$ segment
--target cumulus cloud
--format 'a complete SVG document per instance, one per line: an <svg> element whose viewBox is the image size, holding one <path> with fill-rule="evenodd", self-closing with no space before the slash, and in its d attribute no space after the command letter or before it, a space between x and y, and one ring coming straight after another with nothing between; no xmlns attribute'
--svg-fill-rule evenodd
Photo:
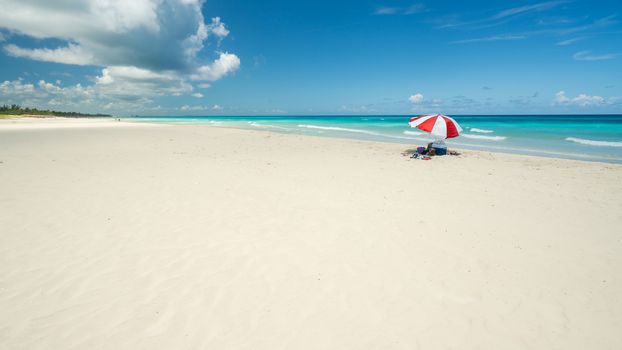
<svg viewBox="0 0 622 350"><path fill-rule="evenodd" d="M238 69L240 65L240 59L236 55L227 53L220 53L219 58L212 63L207 65L203 65L196 70L196 74L191 75L193 80L201 80L214 81L219 79L231 72L232 72Z"/></svg>
<svg viewBox="0 0 622 350"><path fill-rule="evenodd" d="M27 83L20 79L18 80L0 82L0 93L6 103L14 103L18 104L23 103L32 106L45 108L62 105L63 107L67 107L79 105L84 106L94 102L96 93L92 87L84 87L79 84L67 87L62 87L58 84L47 82L41 79L37 84Z"/></svg>
<svg viewBox="0 0 622 350"><path fill-rule="evenodd" d="M416 93L418 94L412 95L409 97L409 101L414 104L419 104L423 102L424 96L420 93Z"/></svg>
<svg viewBox="0 0 622 350"><path fill-rule="evenodd" d="M216 81L240 68L240 60L234 53L212 52L213 61L204 58L211 54L204 49L210 37L220 40L228 36L230 32L219 17L211 18L207 23L201 10L202 0L85 0L81 1L61 0L54 1L32 0L2 0L2 7L11 11L0 11L0 28L36 39L57 39L65 43L54 47L46 47L41 44L36 47L26 47L7 42L3 47L5 53L12 56L42 61L76 65L93 65L102 67L101 75L96 77L92 88L103 94L108 91L117 95L140 96L146 92L150 95L167 94L192 94L192 86L187 82Z"/></svg>
<svg viewBox="0 0 622 350"><path fill-rule="evenodd" d="M607 103L603 97L595 95L580 94L575 97L568 97L563 90L556 93L555 96L554 103L558 105L575 105L584 107L589 106L601 105Z"/></svg>
<svg viewBox="0 0 622 350"><path fill-rule="evenodd" d="M555 96L554 102L557 104L561 104L568 103L570 100L571 99L567 97L564 90L563 92L563 90L556 93Z"/></svg>
<svg viewBox="0 0 622 350"><path fill-rule="evenodd" d="M338 108L338 112L345 113L367 113L372 112L375 110L366 105L355 105L349 104L347 105L342 105ZM278 109L273 109L269 112L274 113L285 113L285 111Z"/></svg>
<svg viewBox="0 0 622 350"><path fill-rule="evenodd" d="M0 90L3 96L13 96L25 93L30 93L34 92L35 88L33 84L28 83L24 84L21 80L17 80L13 81L5 81L0 84Z"/></svg>
<svg viewBox="0 0 622 350"><path fill-rule="evenodd" d="M193 88L182 76L173 71L169 71L157 72L132 66L114 66L102 69L102 75L95 77L95 84L93 88L102 94L120 99L127 100L136 99L140 97L151 97L164 95L168 94L178 96L191 93Z"/></svg>
<svg viewBox="0 0 622 350"><path fill-rule="evenodd" d="M212 18L212 22L207 28L209 32L221 38L227 37L230 32L229 31L221 21L220 17L214 17L216 18Z"/></svg>
<svg viewBox="0 0 622 350"><path fill-rule="evenodd" d="M193 86L178 80L165 81L160 77L155 77L150 80L143 80L134 81L126 76L118 76L104 75L92 85L84 86L80 84L63 86L59 80L52 82L41 80L35 83L28 83L20 79L12 81L5 81L0 84L0 95L5 103L13 103L40 108L51 108L59 110L91 112L96 112L105 109L109 111L123 114L132 111L149 110L154 97L169 94L173 95L190 94ZM129 88L133 89L133 93L126 93Z"/></svg>
<svg viewBox="0 0 622 350"><path fill-rule="evenodd" d="M93 55L80 46L73 44L69 44L68 46L52 49L44 48L28 49L19 47L13 44L8 44L3 47L6 53L11 56L25 58L42 61L78 65L91 65L97 63Z"/></svg>
<svg viewBox="0 0 622 350"><path fill-rule="evenodd" d="M184 105L180 107L179 106L179 110L186 112L200 112L211 111L218 112L224 110L222 109L224 108L217 104L216 104L212 106L202 105L194 105L196 106Z"/></svg>
<svg viewBox="0 0 622 350"><path fill-rule="evenodd" d="M436 98L424 98L424 95L421 93L417 93L412 95L407 100L412 104L411 109L413 112L420 113L425 112L427 113L438 112L444 103L442 99Z"/></svg>

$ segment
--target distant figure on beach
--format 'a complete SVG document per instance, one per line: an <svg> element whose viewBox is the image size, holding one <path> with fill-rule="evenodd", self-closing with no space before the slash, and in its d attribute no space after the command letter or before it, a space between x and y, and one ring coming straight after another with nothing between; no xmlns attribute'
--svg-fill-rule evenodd
<svg viewBox="0 0 622 350"><path fill-rule="evenodd" d="M429 156L433 156L436 155L435 150L433 147L433 143L431 141L427 146L424 153L425 154Z"/></svg>
<svg viewBox="0 0 622 350"><path fill-rule="evenodd" d="M439 140L436 141L428 143L427 147L425 150L425 154L430 155L428 156L441 155L446 155L447 153L447 147L444 142L445 141Z"/></svg>
<svg viewBox="0 0 622 350"><path fill-rule="evenodd" d="M431 149L434 150L435 155L446 155L447 153L447 147L443 140L436 140L438 141L434 141L431 145Z"/></svg>
<svg viewBox="0 0 622 350"><path fill-rule="evenodd" d="M431 142L427 144L427 147L417 147L416 151L411 158L418 158L419 155L426 156L440 156L449 154L452 155L459 155L459 153L454 151L448 151L446 144L441 140L436 140L438 141ZM429 157L426 159L430 159Z"/></svg>

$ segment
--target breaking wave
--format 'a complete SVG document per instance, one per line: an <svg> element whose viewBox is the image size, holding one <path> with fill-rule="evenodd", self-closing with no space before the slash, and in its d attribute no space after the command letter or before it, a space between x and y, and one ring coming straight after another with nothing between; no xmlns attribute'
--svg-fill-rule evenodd
<svg viewBox="0 0 622 350"><path fill-rule="evenodd" d="M259 128L271 128L285 130L289 130L289 129L284 127L272 125L266 124L261 124L254 122L248 122L251 126Z"/></svg>
<svg viewBox="0 0 622 350"><path fill-rule="evenodd" d="M323 126L303 124L296 125L301 128L315 129L319 130L336 131L356 133L382 137L399 139L412 140L417 140L416 138L404 137L405 136L392 135L381 133L366 130L358 129L347 128L327 126Z"/></svg>
<svg viewBox="0 0 622 350"><path fill-rule="evenodd" d="M568 137L564 140L568 141L586 145L596 146L607 147L622 147L622 142L618 141L602 141L585 139L570 137Z"/></svg>
<svg viewBox="0 0 622 350"><path fill-rule="evenodd" d="M476 128L469 128L469 131L479 133L485 133L485 134L489 133L493 133L495 131L493 130L482 129Z"/></svg>
<svg viewBox="0 0 622 350"><path fill-rule="evenodd" d="M425 134L421 132L411 131L404 131L403 133L407 135L411 135L416 136L423 135Z"/></svg>
<svg viewBox="0 0 622 350"><path fill-rule="evenodd" d="M506 137L504 136L491 136L477 135L467 134L461 133L460 136L471 139L475 139L493 141L502 141L506 139Z"/></svg>
<svg viewBox="0 0 622 350"><path fill-rule="evenodd" d="M337 127L321 126L313 125L301 124L296 125L301 128L316 129L321 130L342 131L349 132L366 134L378 136L381 136L381 134L374 132L365 130Z"/></svg>

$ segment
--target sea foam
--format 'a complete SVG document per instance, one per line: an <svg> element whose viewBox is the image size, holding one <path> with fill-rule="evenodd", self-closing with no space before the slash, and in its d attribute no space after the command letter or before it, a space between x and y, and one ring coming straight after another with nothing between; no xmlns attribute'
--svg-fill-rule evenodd
<svg viewBox="0 0 622 350"><path fill-rule="evenodd" d="M383 136L379 133L365 130L338 127L322 126L313 125L301 124L296 125L301 128L316 129L321 130L342 131L349 132L366 134L378 136Z"/></svg>
<svg viewBox="0 0 622 350"><path fill-rule="evenodd" d="M622 147L622 142L618 141L602 141L585 139L570 137L568 137L564 140L568 141L586 145L596 146L607 147Z"/></svg>
<svg viewBox="0 0 622 350"><path fill-rule="evenodd" d="M366 130L358 129L347 128L327 126L323 126L303 124L296 125L301 128L315 129L319 130L336 131L364 134L389 138L411 140L419 140L415 138L387 134L370 131Z"/></svg>
<svg viewBox="0 0 622 350"><path fill-rule="evenodd" d="M471 139L475 139L493 141L502 141L506 139L506 137L504 136L494 136L476 135L461 133L460 136Z"/></svg>
<svg viewBox="0 0 622 350"><path fill-rule="evenodd" d="M287 128L283 127L274 125L266 124L261 124L254 122L249 122L250 125L254 127L261 128L271 128L285 130L290 130Z"/></svg>
<svg viewBox="0 0 622 350"><path fill-rule="evenodd" d="M425 133L413 131L404 131L403 133L407 135L412 135L417 136L422 135Z"/></svg>
<svg viewBox="0 0 622 350"><path fill-rule="evenodd" d="M493 133L495 131L491 130L475 128L469 128L469 131L479 133L485 133L485 134L489 133Z"/></svg>

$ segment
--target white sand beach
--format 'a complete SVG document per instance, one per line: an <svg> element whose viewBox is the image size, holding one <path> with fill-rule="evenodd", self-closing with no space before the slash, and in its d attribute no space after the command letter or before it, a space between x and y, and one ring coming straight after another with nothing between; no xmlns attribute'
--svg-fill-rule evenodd
<svg viewBox="0 0 622 350"><path fill-rule="evenodd" d="M403 145L220 128L206 125L149 125L102 119L0 120L0 349L451 349L622 349L622 165L469 151L428 161L408 159Z"/></svg>

